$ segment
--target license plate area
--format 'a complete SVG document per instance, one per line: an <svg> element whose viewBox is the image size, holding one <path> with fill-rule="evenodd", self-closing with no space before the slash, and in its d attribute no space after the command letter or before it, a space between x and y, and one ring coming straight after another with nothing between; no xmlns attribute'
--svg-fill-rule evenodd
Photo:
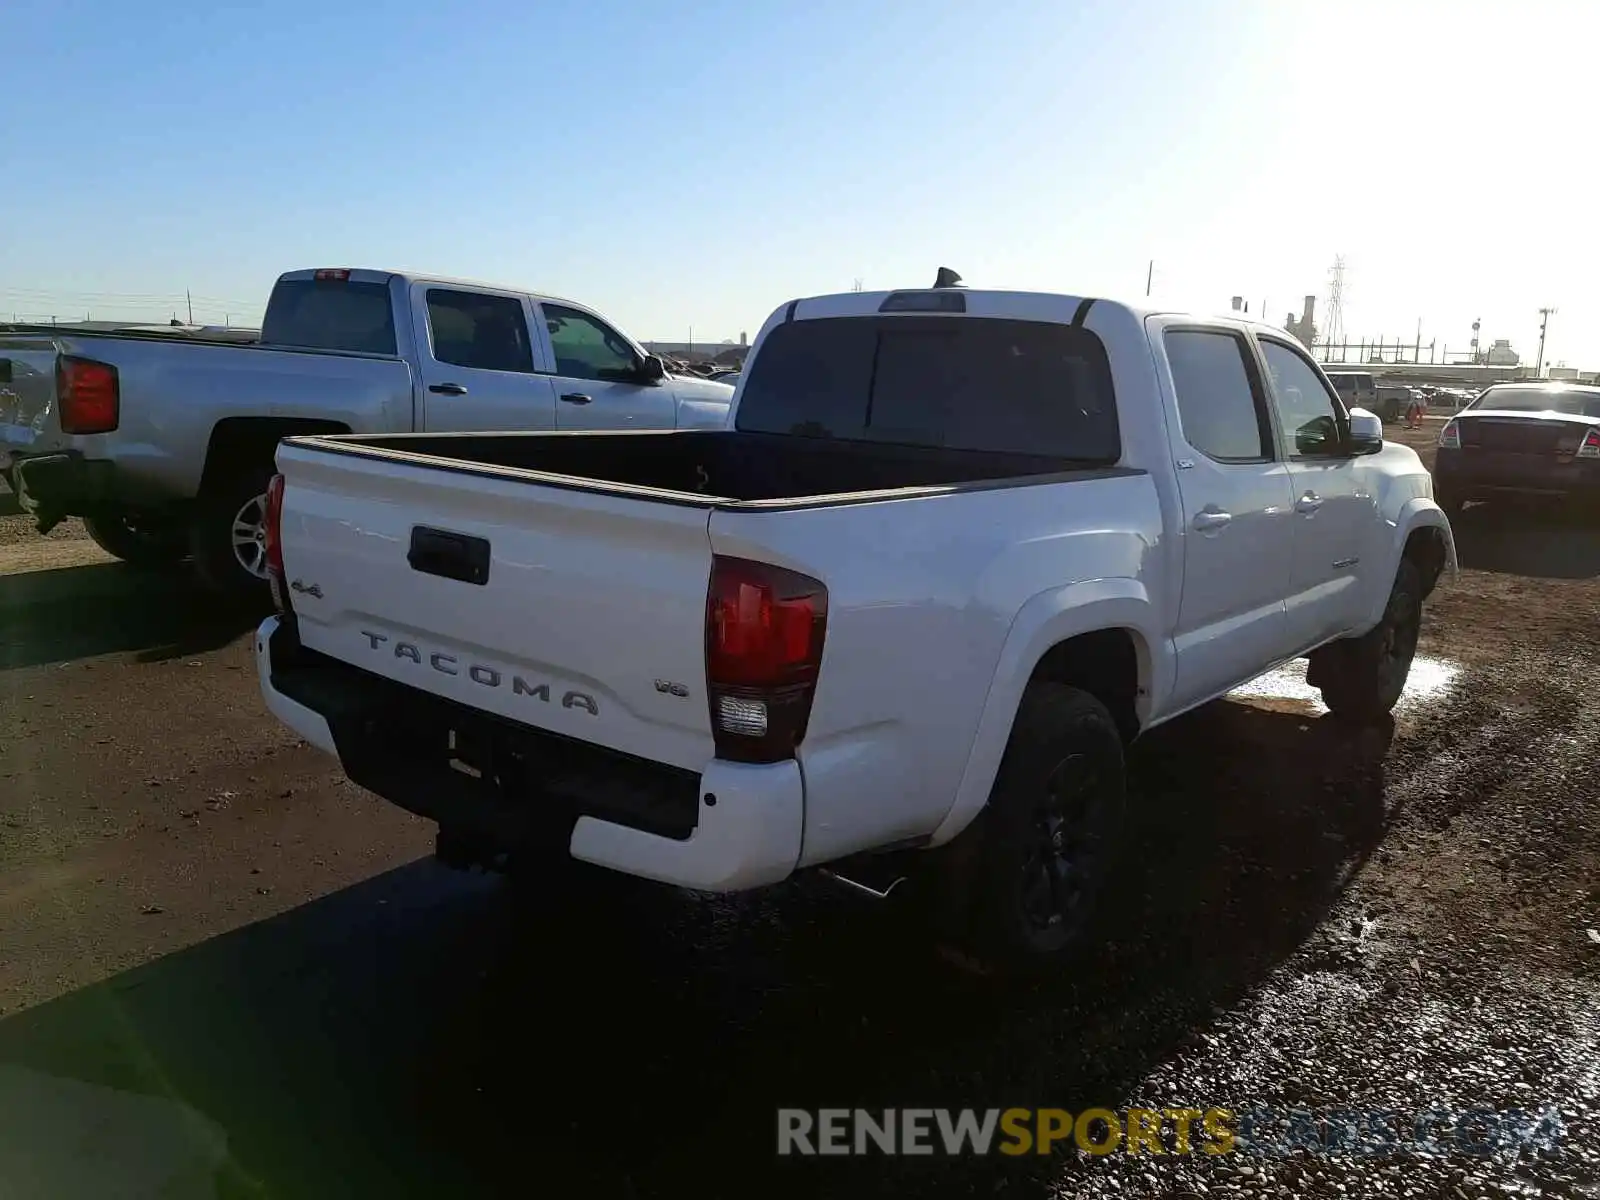
<svg viewBox="0 0 1600 1200"><path fill-rule="evenodd" d="M668 838L687 839L698 824L700 781L698 773L647 760L515 722L395 682L303 647L294 651L294 666L273 671L274 686L327 719L343 767L353 782L413 812L440 822L472 825L508 838L558 815L590 815Z"/></svg>

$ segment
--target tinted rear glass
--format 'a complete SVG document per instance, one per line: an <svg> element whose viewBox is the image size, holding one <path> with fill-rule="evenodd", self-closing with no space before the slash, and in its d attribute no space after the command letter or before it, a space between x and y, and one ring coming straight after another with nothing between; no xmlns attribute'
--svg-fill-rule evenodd
<svg viewBox="0 0 1600 1200"><path fill-rule="evenodd" d="M960 317L874 317L794 321L771 330L746 372L736 423L739 430L1113 462L1121 455L1110 369L1100 340L1084 329L1056 324Z"/></svg>
<svg viewBox="0 0 1600 1200"><path fill-rule="evenodd" d="M1600 393L1572 391L1557 391L1540 388L1510 388L1491 388L1469 407L1480 410L1542 412L1549 411L1567 415L1600 417Z"/></svg>
<svg viewBox="0 0 1600 1200"><path fill-rule="evenodd" d="M397 351L389 290L386 284L304 280L282 281L274 288L263 323L261 341L268 344L393 355Z"/></svg>

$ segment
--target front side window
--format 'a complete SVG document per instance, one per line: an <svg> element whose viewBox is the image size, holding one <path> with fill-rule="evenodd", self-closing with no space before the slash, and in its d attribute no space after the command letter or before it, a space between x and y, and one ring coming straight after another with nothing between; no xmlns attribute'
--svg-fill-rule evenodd
<svg viewBox="0 0 1600 1200"><path fill-rule="evenodd" d="M426 301L434 357L438 362L470 368L508 372L530 373L534 370L529 335L522 303L517 298L443 289L428 289Z"/></svg>
<svg viewBox="0 0 1600 1200"><path fill-rule="evenodd" d="M601 381L627 381L637 376L638 366L637 357L631 345L611 328L593 316L574 309L547 303L542 306L555 357L557 374L563 377Z"/></svg>
<svg viewBox="0 0 1600 1200"><path fill-rule="evenodd" d="M1306 359L1283 343L1262 338L1260 344L1266 364L1273 404L1278 415L1283 448L1286 454L1301 457L1325 457L1342 453L1339 413L1332 396L1316 370Z"/></svg>

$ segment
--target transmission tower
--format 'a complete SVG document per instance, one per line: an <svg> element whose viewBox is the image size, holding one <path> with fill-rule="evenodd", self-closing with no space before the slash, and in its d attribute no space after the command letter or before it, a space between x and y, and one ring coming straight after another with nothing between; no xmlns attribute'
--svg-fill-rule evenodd
<svg viewBox="0 0 1600 1200"><path fill-rule="evenodd" d="M1344 289L1345 269L1345 258L1337 254L1330 270L1329 298L1327 320L1327 329L1324 339L1325 344L1342 344L1344 340L1343 314L1342 310Z"/></svg>

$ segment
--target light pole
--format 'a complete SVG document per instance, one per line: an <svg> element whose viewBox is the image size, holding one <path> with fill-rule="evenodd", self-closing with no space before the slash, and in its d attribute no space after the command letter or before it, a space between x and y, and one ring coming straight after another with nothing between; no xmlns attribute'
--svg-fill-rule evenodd
<svg viewBox="0 0 1600 1200"><path fill-rule="evenodd" d="M1542 362L1545 345L1548 320L1551 315L1555 314L1556 309L1552 307L1540 308L1541 320L1539 344L1536 362L1535 374L1536 378L1542 378Z"/></svg>

